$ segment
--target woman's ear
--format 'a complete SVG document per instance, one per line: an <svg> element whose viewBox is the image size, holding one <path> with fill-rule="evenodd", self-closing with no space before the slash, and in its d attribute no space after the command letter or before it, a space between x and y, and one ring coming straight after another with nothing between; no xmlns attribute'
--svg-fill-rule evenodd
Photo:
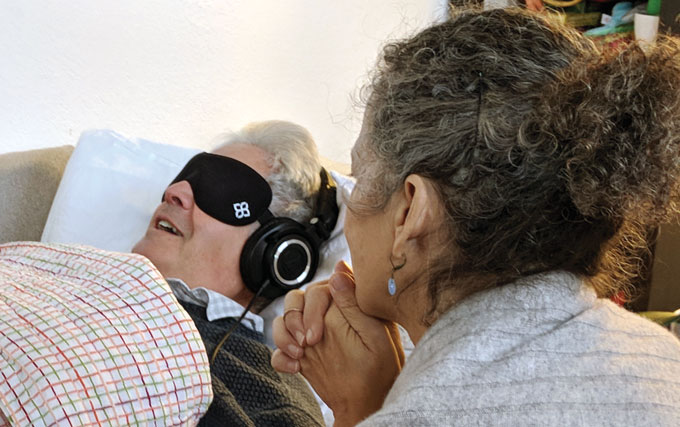
<svg viewBox="0 0 680 427"><path fill-rule="evenodd" d="M432 181L419 175L413 174L407 177L401 190L395 196L395 209L394 213L395 235L392 249L392 253L395 258L400 258L404 256L411 245L415 243L420 238L425 236L438 227L439 213L441 209L441 200Z"/></svg>

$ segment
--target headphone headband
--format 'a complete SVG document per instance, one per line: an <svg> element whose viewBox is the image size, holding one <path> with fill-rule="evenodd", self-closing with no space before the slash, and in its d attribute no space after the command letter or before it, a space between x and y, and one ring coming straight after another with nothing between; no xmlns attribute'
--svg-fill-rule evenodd
<svg viewBox="0 0 680 427"><path fill-rule="evenodd" d="M314 230L313 232L320 237L322 241L328 240L337 222L339 214L339 208L337 204L337 187L333 179L326 169L322 167L320 172L321 182L314 208L314 214L309 223Z"/></svg>

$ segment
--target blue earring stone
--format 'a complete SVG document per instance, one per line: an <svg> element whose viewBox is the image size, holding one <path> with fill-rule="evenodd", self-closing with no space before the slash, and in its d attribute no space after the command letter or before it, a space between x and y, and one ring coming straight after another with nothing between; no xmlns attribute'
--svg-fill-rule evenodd
<svg viewBox="0 0 680 427"><path fill-rule="evenodd" d="M388 290L389 294L393 296L394 295L396 294L396 284L394 278L390 277L388 281Z"/></svg>

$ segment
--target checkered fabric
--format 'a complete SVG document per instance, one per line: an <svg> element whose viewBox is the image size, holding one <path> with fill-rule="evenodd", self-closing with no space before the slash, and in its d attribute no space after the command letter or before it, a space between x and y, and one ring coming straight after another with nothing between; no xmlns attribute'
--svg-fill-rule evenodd
<svg viewBox="0 0 680 427"><path fill-rule="evenodd" d="M209 365L202 340L191 319L178 303L162 276L145 258L136 255L108 252L82 246L20 242L0 246L0 396L0 410L12 426L53 425L74 426L97 425L195 425L213 400Z"/></svg>

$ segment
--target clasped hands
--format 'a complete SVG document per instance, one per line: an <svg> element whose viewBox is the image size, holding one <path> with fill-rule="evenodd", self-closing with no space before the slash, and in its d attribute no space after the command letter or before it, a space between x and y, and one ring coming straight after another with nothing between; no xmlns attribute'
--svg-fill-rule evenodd
<svg viewBox="0 0 680 427"><path fill-rule="evenodd" d="M355 292L355 281L353 271L341 261L328 281L310 285L306 291L298 290L289 292L285 298L284 315L273 320L273 337L277 348L272 355L271 364L277 371L287 373L301 373L324 401L333 411L337 425L353 425L380 409L387 394L404 363L404 354L396 324L370 316L362 312L357 303Z"/></svg>

